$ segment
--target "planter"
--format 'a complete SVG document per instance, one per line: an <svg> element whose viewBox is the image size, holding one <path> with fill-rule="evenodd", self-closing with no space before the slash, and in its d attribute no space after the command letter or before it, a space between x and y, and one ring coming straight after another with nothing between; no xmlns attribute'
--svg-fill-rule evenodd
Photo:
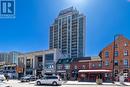
<svg viewBox="0 0 130 87"><path fill-rule="evenodd" d="M99 85L102 85L102 79L96 79L96 83Z"/></svg>

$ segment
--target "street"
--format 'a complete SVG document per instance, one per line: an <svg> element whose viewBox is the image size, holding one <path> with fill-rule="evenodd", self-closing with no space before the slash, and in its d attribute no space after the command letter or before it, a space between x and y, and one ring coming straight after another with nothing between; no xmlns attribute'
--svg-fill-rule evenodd
<svg viewBox="0 0 130 87"><path fill-rule="evenodd" d="M92 84L86 85L70 85L64 84L61 86L49 86L45 85L37 86L34 84L34 81L33 83L29 82L25 82L21 83L20 81L16 80L9 80L8 82L6 81L4 82L5 84L10 86L13 87L73 87L71 86L78 87L130 87L130 86L126 86L114 85L98 85L94 84L90 85ZM0 87L4 87L2 86L0 86Z"/></svg>

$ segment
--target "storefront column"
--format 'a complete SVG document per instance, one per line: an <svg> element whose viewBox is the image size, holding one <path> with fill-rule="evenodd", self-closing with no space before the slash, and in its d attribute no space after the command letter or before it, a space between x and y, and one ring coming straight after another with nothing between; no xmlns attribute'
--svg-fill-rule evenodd
<svg viewBox="0 0 130 87"><path fill-rule="evenodd" d="M33 56L33 74L35 77L36 73L36 65L35 67L36 63L35 65L36 61L35 56Z"/></svg>

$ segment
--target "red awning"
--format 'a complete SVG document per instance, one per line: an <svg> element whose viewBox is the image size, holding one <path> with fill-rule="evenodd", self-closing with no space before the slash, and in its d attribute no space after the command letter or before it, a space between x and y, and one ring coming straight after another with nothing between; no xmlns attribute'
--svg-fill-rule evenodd
<svg viewBox="0 0 130 87"><path fill-rule="evenodd" d="M103 73L108 72L112 72L112 70L80 70L77 72L81 73L79 72L85 72L83 73L88 72L105 72Z"/></svg>

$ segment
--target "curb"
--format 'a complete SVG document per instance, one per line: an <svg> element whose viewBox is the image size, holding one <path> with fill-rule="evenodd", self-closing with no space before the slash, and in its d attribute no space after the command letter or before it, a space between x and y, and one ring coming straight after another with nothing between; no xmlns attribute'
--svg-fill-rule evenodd
<svg viewBox="0 0 130 87"><path fill-rule="evenodd" d="M126 85L118 84L103 84L98 86L130 86L130 85L124 84ZM81 83L77 84L67 84L63 83L62 85L98 85L96 84L79 84Z"/></svg>
<svg viewBox="0 0 130 87"><path fill-rule="evenodd" d="M61 85L98 85L96 84L79 84L81 83L77 84L68 84L64 83ZM116 86L116 84L102 84L101 87L102 85L109 86Z"/></svg>

